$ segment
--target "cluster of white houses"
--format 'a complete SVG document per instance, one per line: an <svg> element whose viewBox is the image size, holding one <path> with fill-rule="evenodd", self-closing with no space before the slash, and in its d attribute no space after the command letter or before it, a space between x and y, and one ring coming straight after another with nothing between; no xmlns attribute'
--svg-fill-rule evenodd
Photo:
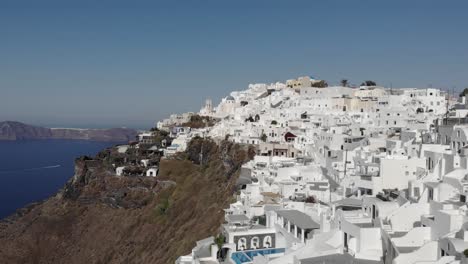
<svg viewBox="0 0 468 264"><path fill-rule="evenodd" d="M441 90L432 88L422 89L410 88L390 89L376 86L311 88L315 81L307 76L284 83L264 84L251 84L246 90L233 92L214 107L209 99L198 114L218 118L219 122L212 127L201 130L176 128L191 114L175 115L158 123L158 129L170 129L176 139L166 149L167 155L184 150L190 139L197 134L220 140L227 138L235 143L256 145L258 155L243 166L239 180L241 189L237 196L237 201L225 209L225 224L220 227L220 236L216 239L212 237L199 241L190 254L179 258L175 263L260 263L295 264L326 263L392 263L396 264L419 263L468 263L468 210L467 206L468 186L468 105L463 97L457 102Z"/></svg>

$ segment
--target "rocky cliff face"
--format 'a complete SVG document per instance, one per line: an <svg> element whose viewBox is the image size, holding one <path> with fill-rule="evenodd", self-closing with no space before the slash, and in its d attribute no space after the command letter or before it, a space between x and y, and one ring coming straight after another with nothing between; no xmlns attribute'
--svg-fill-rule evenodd
<svg viewBox="0 0 468 264"><path fill-rule="evenodd" d="M10 121L6 121L4 122L0 122L0 140L11 140L34 139L46 139L52 137L52 132L50 129L39 127L34 126L26 125L22 123Z"/></svg>
<svg viewBox="0 0 468 264"><path fill-rule="evenodd" d="M190 144L187 151L173 159L160 161L160 175L156 177L115 177L111 168L109 151L98 154L96 158L83 157L76 160L75 174L58 194L41 203L19 210L17 214L0 223L0 263L174 263L177 256L189 253L196 241L218 233L218 229L224 218L223 209L232 201L241 164L254 156L252 150L225 141L218 145L211 141L198 139ZM204 157L201 161L195 153L201 150L202 145Z"/></svg>
<svg viewBox="0 0 468 264"><path fill-rule="evenodd" d="M0 123L0 140L14 140L37 139L75 139L101 141L125 141L134 140L137 135L137 130L122 128L100 129L76 129L56 128L52 129L34 126L12 121L5 121Z"/></svg>

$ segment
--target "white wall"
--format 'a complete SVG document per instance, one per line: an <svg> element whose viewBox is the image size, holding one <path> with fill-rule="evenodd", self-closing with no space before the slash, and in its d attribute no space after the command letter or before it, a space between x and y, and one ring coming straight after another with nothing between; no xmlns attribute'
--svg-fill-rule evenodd
<svg viewBox="0 0 468 264"><path fill-rule="evenodd" d="M397 237L392 239L392 240L397 247L418 247L422 246L425 242L429 241L431 237L431 228L429 227L416 227L411 230L405 235L401 237Z"/></svg>
<svg viewBox="0 0 468 264"><path fill-rule="evenodd" d="M376 186L374 191L380 191L383 189L390 189L397 188L400 190L408 188L408 182L416 178L415 174L417 167L425 168L425 159L414 158L412 159L381 159L380 177L375 177L374 181Z"/></svg>
<svg viewBox="0 0 468 264"><path fill-rule="evenodd" d="M410 204L408 203L397 209L390 217L391 226L394 231L408 231L414 228L414 222L420 221L421 215L429 214L430 206L428 203L414 203Z"/></svg>
<svg viewBox="0 0 468 264"><path fill-rule="evenodd" d="M435 261L437 260L438 252L438 245L437 241L432 241L428 243L427 243L420 248L413 252L405 254L401 254L396 257L393 261L393 264L406 264L415 263L419 261Z"/></svg>

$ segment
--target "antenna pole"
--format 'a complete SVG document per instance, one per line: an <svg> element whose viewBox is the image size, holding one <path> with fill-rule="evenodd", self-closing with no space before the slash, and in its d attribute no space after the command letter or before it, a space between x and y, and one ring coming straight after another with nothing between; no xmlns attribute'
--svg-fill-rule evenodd
<svg viewBox="0 0 468 264"><path fill-rule="evenodd" d="M446 95L446 106L445 121L445 125L448 125L448 112L449 104L450 96L450 92L451 91L447 90Z"/></svg>

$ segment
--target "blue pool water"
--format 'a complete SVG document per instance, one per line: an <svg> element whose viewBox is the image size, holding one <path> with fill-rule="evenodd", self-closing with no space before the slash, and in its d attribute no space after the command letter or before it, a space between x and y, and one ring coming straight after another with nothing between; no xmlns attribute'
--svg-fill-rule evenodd
<svg viewBox="0 0 468 264"><path fill-rule="evenodd" d="M82 155L94 155L101 150L107 147L117 144L119 142L99 142L76 140L27 140L23 141L0 141L0 219L12 214L15 210L33 202L42 200L56 193L74 173L74 159Z"/></svg>
<svg viewBox="0 0 468 264"><path fill-rule="evenodd" d="M232 253L231 259L232 258L236 264L242 264L247 262L251 262L253 261L253 257L260 255L267 255L280 253L284 253L286 249L282 248L277 248L273 249L265 249L253 250L238 252Z"/></svg>

